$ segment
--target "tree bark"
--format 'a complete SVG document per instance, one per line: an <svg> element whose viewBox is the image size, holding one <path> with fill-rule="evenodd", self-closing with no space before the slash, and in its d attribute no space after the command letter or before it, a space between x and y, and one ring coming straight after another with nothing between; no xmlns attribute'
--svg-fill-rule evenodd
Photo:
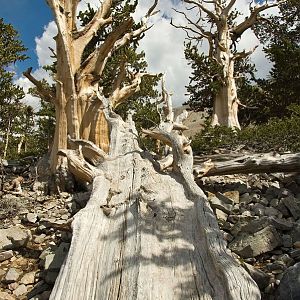
<svg viewBox="0 0 300 300"><path fill-rule="evenodd" d="M188 25L179 25L174 27L182 28L187 34L188 40L194 41L198 45L199 41L205 39L208 43L209 48L208 53L209 57L218 64L222 71L222 74L212 74L217 79L221 86L214 98L212 121L212 126L221 125L234 129L240 129L238 117L238 110L240 103L238 97L234 70L235 60L248 57L255 50L238 52L236 46L245 31L251 28L256 23L261 12L271 7L273 7L285 1L261 1L262 3L251 3L249 7L249 15L240 23L236 22L235 17L234 7L236 0L227 1L215 0L208 1L204 0L182 0L191 6L187 10L196 10L195 16L199 13L203 17L194 19L188 13L180 12L186 19ZM207 20L210 24L210 28L207 27Z"/></svg>
<svg viewBox="0 0 300 300"><path fill-rule="evenodd" d="M138 147L136 133L132 124L123 123L118 117L108 117L112 130L109 156L97 167L98 173L94 178L92 195L86 207L76 214L72 223L73 237L69 252L54 286L50 299L190 299L260 299L259 289L249 275L230 254L205 195L192 178L192 151L183 151L180 136L164 131L158 131L154 133L165 137L172 145L175 165L173 173L162 173L155 169L153 160Z"/></svg>
<svg viewBox="0 0 300 300"><path fill-rule="evenodd" d="M197 163L194 167L194 173L195 177L211 176L236 174L261 173L291 172L298 172L300 168L300 153L292 154L288 154L264 153L266 154L261 154L245 155L237 157L233 159L224 160L220 161L213 161L213 159L203 163Z"/></svg>

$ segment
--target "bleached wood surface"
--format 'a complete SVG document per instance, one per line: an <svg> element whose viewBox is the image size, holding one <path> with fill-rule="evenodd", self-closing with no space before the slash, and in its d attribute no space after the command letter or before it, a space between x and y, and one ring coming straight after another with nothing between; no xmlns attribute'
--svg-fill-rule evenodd
<svg viewBox="0 0 300 300"><path fill-rule="evenodd" d="M213 213L202 190L195 184L191 171L192 156L181 153L174 140L173 149L177 166L174 173L161 173L155 170L150 158L144 157L137 145L135 133L118 120L113 122L111 137L111 151L109 155L120 158L106 161L98 167L103 173L94 178L92 195L86 207L75 215L73 223L73 237L69 253L58 277L51 295L50 300L73 299L167 299L239 299L260 299L260 294L257 286L248 274L230 254L227 249Z"/></svg>
<svg viewBox="0 0 300 300"><path fill-rule="evenodd" d="M262 154L255 154L238 156L232 159L223 159L218 161L214 161L214 156L211 157L210 169L203 174L203 163L200 158L196 157L194 167L194 173L195 177L207 176L224 175L243 173L246 174L250 173L254 173L297 172L300 170L300 153L292 154L282 154L282 155L275 153L266 153ZM220 156L216 158L220 160Z"/></svg>

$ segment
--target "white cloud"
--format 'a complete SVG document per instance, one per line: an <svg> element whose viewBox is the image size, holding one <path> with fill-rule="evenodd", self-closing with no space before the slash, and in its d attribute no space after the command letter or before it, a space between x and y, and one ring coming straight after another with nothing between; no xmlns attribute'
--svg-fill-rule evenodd
<svg viewBox="0 0 300 300"><path fill-rule="evenodd" d="M173 92L174 105L179 105L188 99L184 95L186 91L185 86L189 83L190 69L184 57L184 44L185 34L183 30L177 29L170 25L170 18L173 18L175 24L186 24L182 15L175 12L173 8L180 10L184 10L182 2L177 0L160 0L158 9L161 11L151 18L151 22L154 26L147 32L145 37L140 43L140 49L145 52L150 72L161 73L166 73L166 83L168 90ZM47 65L52 63L50 47L55 48L55 43L53 39L57 31L55 23L52 20L45 28L43 35L35 38L36 44L36 51L38 58L38 63L40 67ZM260 46L252 56L252 61L256 64L259 76L265 76L268 72L270 68L270 64L265 57L261 47ZM243 37L239 46L241 50L249 50L259 43L254 34L249 29ZM143 17L153 2L148 0L140 0L134 18L139 19ZM250 0L238 0L236 6L243 14L241 21L249 12L249 6ZM95 8L99 6L99 0L81 1L78 10L85 10L88 1ZM50 77L41 69L37 69L33 74L41 79ZM16 81L26 89L31 85L27 79L20 78ZM37 106L36 100L31 96L27 96L25 100ZM277 9L271 9L270 12L277 13ZM206 51L205 46L204 44L201 50Z"/></svg>
<svg viewBox="0 0 300 300"><path fill-rule="evenodd" d="M14 82L23 88L25 93L26 93L25 98L21 100L28 105L30 105L35 109L33 110L37 111L40 109L40 99L29 94L28 92L30 88L34 87L34 86L28 79L23 76L19 78ZM36 79L40 80L44 79L51 83L53 82L49 75L44 69L40 68L35 70L32 74Z"/></svg>
<svg viewBox="0 0 300 300"><path fill-rule="evenodd" d="M36 52L38 59L38 63L40 67L47 65L51 65L53 62L52 53L50 49L48 48L50 47L55 50L55 42L53 38L57 33L57 29L56 25L54 21L51 21L48 25L44 27L44 31L41 37L37 37L35 38L36 46Z"/></svg>

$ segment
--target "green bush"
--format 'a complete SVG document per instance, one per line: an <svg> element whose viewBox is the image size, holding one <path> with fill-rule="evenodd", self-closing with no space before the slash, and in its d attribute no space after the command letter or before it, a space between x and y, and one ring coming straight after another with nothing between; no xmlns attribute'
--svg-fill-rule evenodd
<svg viewBox="0 0 300 300"><path fill-rule="evenodd" d="M292 105L289 108L292 113L290 118L287 117L282 119L276 118L270 119L268 123L254 126L249 126L239 131L232 131L234 130L221 126L211 127L207 122L202 132L194 136L192 143L193 150L197 154L211 154L214 150L222 148L222 149L235 150L242 147L247 150L258 152L268 152L272 151L281 152L288 152L286 151L296 152L300 152L300 105Z"/></svg>

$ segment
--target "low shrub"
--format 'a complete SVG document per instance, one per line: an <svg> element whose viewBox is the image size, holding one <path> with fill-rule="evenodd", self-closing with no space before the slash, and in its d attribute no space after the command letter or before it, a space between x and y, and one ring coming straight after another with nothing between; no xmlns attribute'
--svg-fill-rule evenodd
<svg viewBox="0 0 300 300"><path fill-rule="evenodd" d="M206 122L205 126L202 132L194 136L192 143L193 150L197 154L212 154L217 149L236 150L240 148L257 152L266 152L275 151L280 153L285 152L300 152L300 105L294 105L289 107L292 112L291 117L281 119L277 118L273 118L268 121L268 123L253 126L249 126L239 131L235 131L231 129L222 126L212 127Z"/></svg>

